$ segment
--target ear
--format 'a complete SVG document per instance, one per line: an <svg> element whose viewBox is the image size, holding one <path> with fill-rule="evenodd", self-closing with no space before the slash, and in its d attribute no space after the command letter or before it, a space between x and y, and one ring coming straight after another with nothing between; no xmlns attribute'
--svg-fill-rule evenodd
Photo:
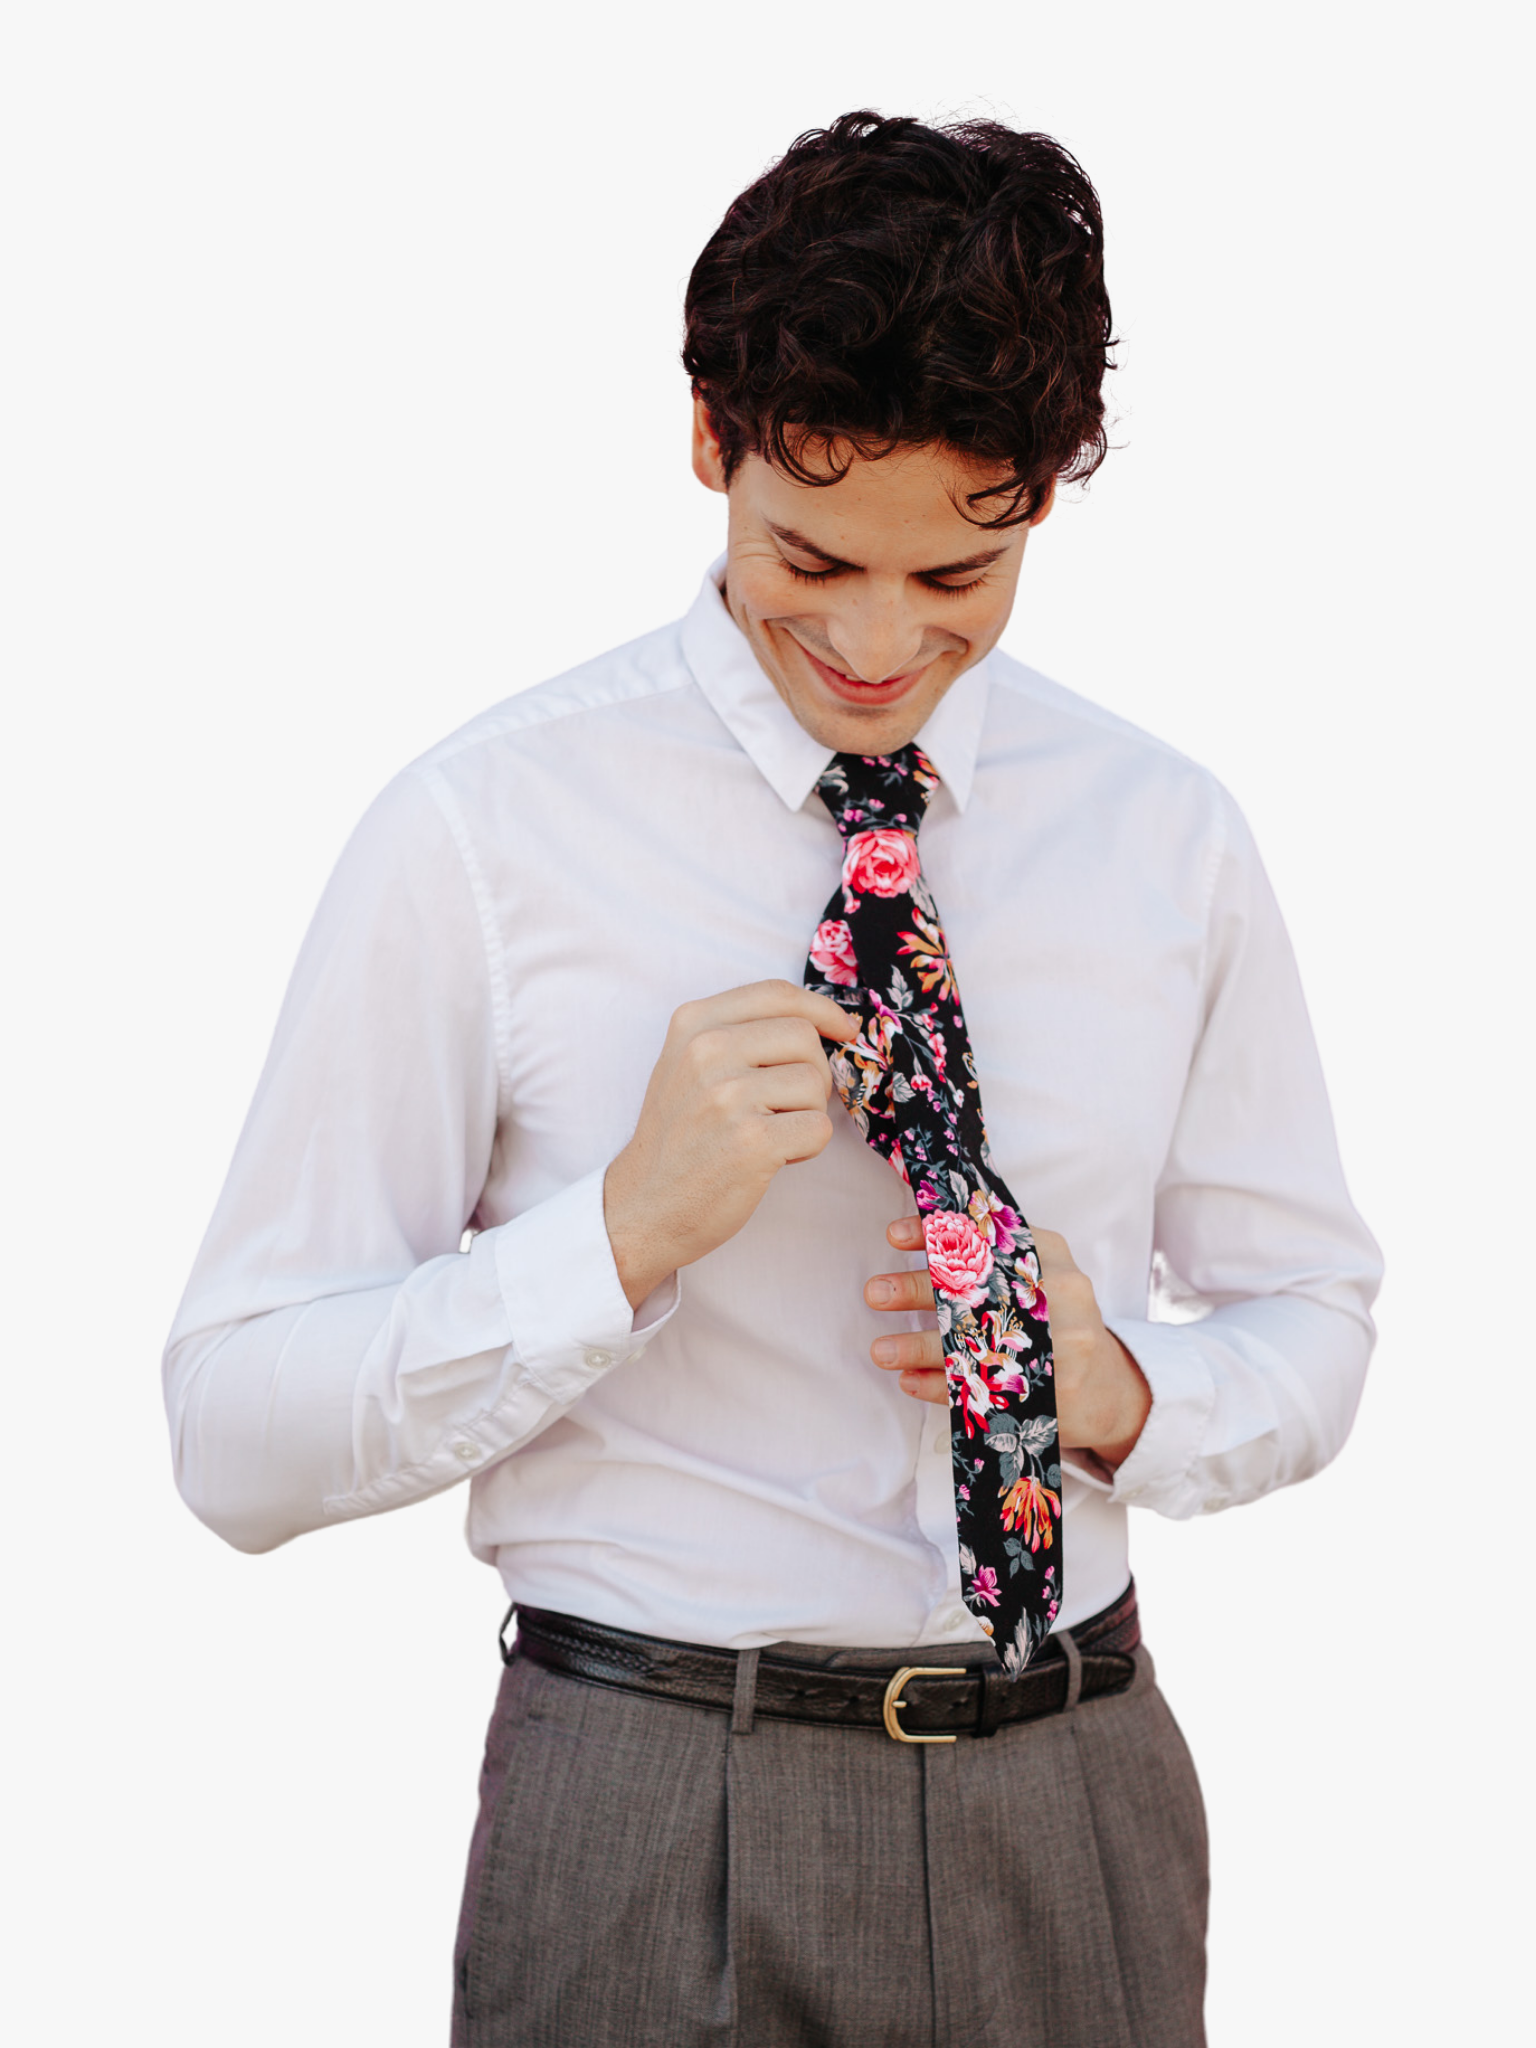
<svg viewBox="0 0 1536 2048"><path fill-rule="evenodd" d="M725 467L719 441L704 398L696 393L694 400L692 430L692 466L697 479L709 489L724 494L727 490Z"/></svg>
<svg viewBox="0 0 1536 2048"><path fill-rule="evenodd" d="M1043 501L1027 523L1027 527L1031 529L1043 522L1049 515L1054 505L1056 494L1056 480L1053 478Z"/></svg>

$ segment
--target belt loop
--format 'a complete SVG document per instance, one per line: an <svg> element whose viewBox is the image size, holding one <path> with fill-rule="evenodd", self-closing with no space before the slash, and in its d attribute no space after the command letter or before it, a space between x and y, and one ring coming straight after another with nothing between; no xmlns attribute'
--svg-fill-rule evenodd
<svg viewBox="0 0 1536 2048"><path fill-rule="evenodd" d="M1066 1715L1074 1711L1080 1697L1082 1681L1082 1661L1080 1652L1071 1633L1067 1631L1057 1631L1054 1638L1060 1646L1067 1663L1068 1669L1066 1692L1061 1712Z"/></svg>
<svg viewBox="0 0 1536 2048"><path fill-rule="evenodd" d="M515 1603L509 1606L498 1633L498 1642L503 1663L508 1666L512 1663L515 1649L515 1639L510 1645L507 1639L507 1628L512 1621L516 1612Z"/></svg>
<svg viewBox="0 0 1536 2048"><path fill-rule="evenodd" d="M980 1686L977 1721L974 1731L976 1737L991 1737L1001 1725L1002 1710L1011 1693L1013 1683L993 1658L987 1664L973 1667Z"/></svg>
<svg viewBox="0 0 1536 2048"><path fill-rule="evenodd" d="M733 1735L750 1735L754 1730L757 1671L760 1654L758 1647L738 1652L735 1682L731 1731Z"/></svg>

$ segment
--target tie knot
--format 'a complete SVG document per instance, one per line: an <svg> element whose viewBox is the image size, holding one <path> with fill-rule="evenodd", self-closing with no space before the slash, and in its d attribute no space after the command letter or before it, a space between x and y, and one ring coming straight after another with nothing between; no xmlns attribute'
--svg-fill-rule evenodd
<svg viewBox="0 0 1536 2048"><path fill-rule="evenodd" d="M816 787L844 840L859 832L882 828L917 832L939 778L922 749L911 743L890 755L864 756L846 753L835 754Z"/></svg>

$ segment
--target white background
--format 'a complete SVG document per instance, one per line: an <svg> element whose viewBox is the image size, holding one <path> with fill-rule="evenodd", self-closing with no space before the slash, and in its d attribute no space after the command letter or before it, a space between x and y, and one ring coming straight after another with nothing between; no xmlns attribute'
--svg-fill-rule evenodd
<svg viewBox="0 0 1536 2048"><path fill-rule="evenodd" d="M495 1664L498 1585L461 1547L461 1495L251 1560L224 1549L175 1499L158 1399L157 1352L227 1160L304 923L350 824L395 768L486 703L679 613L719 540L722 514L686 468L687 389L675 360L683 279L727 200L798 132L843 110L992 111L1072 146L1102 190L1121 359L1111 460L1035 537L1008 646L1214 766L1254 820L1299 948L1357 1200L1389 1254L1378 1363L1341 1463L1303 1490L1190 1527L1137 1516L1132 1541L1151 1643L1204 1775L1214 1838L1211 2029L1219 2048L1517 2038L1530 1600L1522 1550L1528 1438L1529 670L1513 604L1525 563L1529 328L1512 31L1488 6L1100 4L551 7L357 0L52 5L15 9L0 58L6 736L8 1143L4 1366L9 1899L8 2038L35 2047L141 2038L172 2048L444 2041L451 1937Z"/></svg>

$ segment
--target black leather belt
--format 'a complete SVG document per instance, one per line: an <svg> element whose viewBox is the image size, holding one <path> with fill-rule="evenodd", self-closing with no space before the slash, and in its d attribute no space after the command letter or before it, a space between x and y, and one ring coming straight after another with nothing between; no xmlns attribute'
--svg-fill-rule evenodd
<svg viewBox="0 0 1536 2048"><path fill-rule="evenodd" d="M1056 1714L1073 1702L1123 1692L1133 1681L1140 1631L1134 1582L1119 1600L1071 1631L1072 1652L1053 1636L1017 1680L1009 1680L992 1657L972 1665L934 1667L915 1662L875 1671L826 1669L760 1653L756 1670L754 1711L765 1718L860 1728L881 1728L900 1741L953 1741L958 1735L987 1736L1000 1727ZM515 1642L501 1645L508 1664L518 1656L591 1684L731 1713L737 1694L738 1652L647 1637L550 1611L519 1607Z"/></svg>

